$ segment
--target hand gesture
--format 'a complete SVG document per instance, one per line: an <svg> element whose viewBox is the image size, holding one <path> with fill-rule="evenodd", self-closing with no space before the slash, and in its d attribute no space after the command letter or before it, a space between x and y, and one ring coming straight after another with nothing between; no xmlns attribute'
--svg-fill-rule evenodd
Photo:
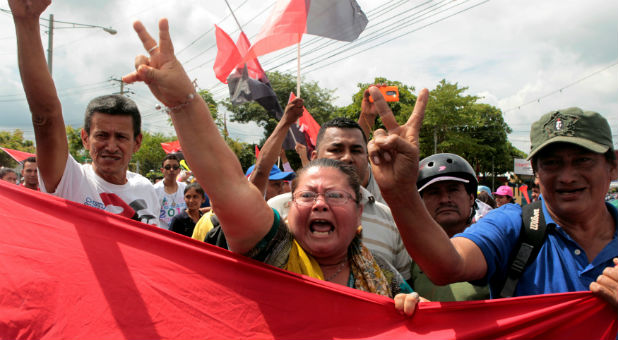
<svg viewBox="0 0 618 340"><path fill-rule="evenodd" d="M38 19L43 11L51 4L51 0L9 0L9 4L12 14L14 18L25 18L29 17Z"/></svg>
<svg viewBox="0 0 618 340"><path fill-rule="evenodd" d="M601 275L597 279L596 281L591 283L589 289L596 295L602 298L612 305L616 309L618 309L618 258L613 258L614 267L606 267Z"/></svg>
<svg viewBox="0 0 618 340"><path fill-rule="evenodd" d="M373 140L368 145L369 158L372 163L372 170L382 192L385 196L398 190L404 190L408 191L415 187L418 172L419 154L419 134L428 98L428 89L422 89L419 94L412 114L407 122L399 127L392 112L377 87L369 87L369 91L374 100L374 104L388 133L381 129L375 131Z"/></svg>
<svg viewBox="0 0 618 340"><path fill-rule="evenodd" d="M358 122L366 137L369 138L373 129L378 113L375 103L370 102L370 92L368 88L364 93L361 105L361 111ZM382 96L381 92L379 95Z"/></svg>
<svg viewBox="0 0 618 340"><path fill-rule="evenodd" d="M287 124L291 125L295 123L303 114L304 110L303 109L303 104L304 102L302 98L296 98L289 103L288 103L286 107L281 121Z"/></svg>
<svg viewBox="0 0 618 340"><path fill-rule="evenodd" d="M299 156L304 155L306 156L307 154L307 147L304 145L300 143L296 143L295 146L295 150Z"/></svg>
<svg viewBox="0 0 618 340"><path fill-rule="evenodd" d="M187 102L192 98L188 98L195 92L194 86L188 77L179 61L175 58L173 46L169 33L169 26L166 18L159 20L159 45L150 35L141 22L136 21L133 26L149 56L140 55L135 58L135 67L136 71L124 76L122 79L125 83L133 83L137 81L142 81L148 85L151 91L156 98L165 105L169 107L175 107Z"/></svg>
<svg viewBox="0 0 618 340"><path fill-rule="evenodd" d="M420 298L417 292L406 294L402 293L398 294L394 297L395 307L398 312L403 315L411 316L415 313L418 303L422 301L427 301L426 299Z"/></svg>
<svg viewBox="0 0 618 340"><path fill-rule="evenodd" d="M380 97L383 99L382 93L378 90L376 94L373 97L370 91L370 88L378 88L376 86L372 86L364 91L363 98L361 104L361 112L360 114L362 118L363 116L372 127L378 115L378 112L375 101L376 97ZM370 102L370 97L374 98L374 102Z"/></svg>

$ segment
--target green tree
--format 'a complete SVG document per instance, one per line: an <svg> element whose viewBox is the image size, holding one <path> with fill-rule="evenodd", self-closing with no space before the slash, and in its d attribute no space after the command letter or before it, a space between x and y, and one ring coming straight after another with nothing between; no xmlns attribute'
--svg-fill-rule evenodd
<svg viewBox="0 0 618 340"><path fill-rule="evenodd" d="M244 143L224 135L224 138L229 147L234 151L238 158L244 171L254 164L256 160L255 157L253 144Z"/></svg>
<svg viewBox="0 0 618 340"><path fill-rule="evenodd" d="M500 110L488 104L476 103L481 98L464 94L468 87L461 87L456 83L450 83L443 79L430 93L420 138L421 146L421 157L425 157L436 152L448 152L457 154L467 159L479 174L490 174L493 166L494 173L502 173L513 169L513 157L522 157L523 153L515 148L508 140L507 135L511 130L504 120Z"/></svg>
<svg viewBox="0 0 618 340"><path fill-rule="evenodd" d="M512 131L504 121L501 110L487 104L477 103L479 97L465 94L468 88L442 80L430 93L420 136L421 157L425 157L435 153L447 152L457 154L467 159L480 174L488 175L493 167L495 173L501 173L512 170L513 162L512 157L522 158L524 154L512 146L506 135ZM358 83L359 91L353 95L353 103L337 110L338 116L344 116L357 120L360 114L361 103L365 89L371 84L384 84L398 86L400 101L388 103L398 123L402 124L408 120L413 110L417 97L413 94L414 86L404 84L398 81L393 81L379 76L371 83ZM379 118L374 128L384 128Z"/></svg>
<svg viewBox="0 0 618 340"><path fill-rule="evenodd" d="M130 169L145 176L152 170L155 172L160 170L161 164L161 160L165 157L165 153L160 144L164 142L168 142L178 139L174 136L165 136L161 133L151 133L146 131L142 131L142 143L140 149L133 156L130 165Z"/></svg>
<svg viewBox="0 0 618 340"><path fill-rule="evenodd" d="M15 129L14 131L0 131L0 146L7 148L31 153L35 153L35 148L33 142L29 140L25 140L23 135L23 131L19 129ZM9 156L6 152L0 151L0 166L6 167L13 168L17 167L18 163Z"/></svg>
<svg viewBox="0 0 618 340"><path fill-rule="evenodd" d="M81 138L81 128L74 128L68 124L66 127L66 131L69 149L69 153L72 155L75 160L81 163L90 162L90 157L88 152L83 146Z"/></svg>
<svg viewBox="0 0 618 340"><path fill-rule="evenodd" d="M304 101L304 105L319 125L337 116L336 109L333 103L335 99L333 90L325 89L319 86L318 82L306 81L301 81L301 96ZM242 105L235 106L231 104L230 100L226 99L222 103L232 114L231 121L244 123L253 122L264 128L264 135L259 144L262 145L266 139L271 134L278 122L276 118L270 115L262 106L255 102L246 103ZM280 106L284 109L288 102L291 92L296 93L296 76L288 73L281 73L276 71L267 73L270 83L278 99ZM246 150L251 153L251 157L246 157L237 153L242 165L245 169L255 162L255 158L253 146L245 146ZM286 155L293 168L300 168L300 160L294 150L287 150Z"/></svg>
<svg viewBox="0 0 618 340"><path fill-rule="evenodd" d="M378 84L383 84L398 87L399 97L399 102L387 102L392 111L398 123L402 124L406 122L414 107L417 97L412 92L416 89L412 86L408 86L398 81L389 80L383 77L376 77L372 83L358 83L357 86L360 90L352 96L353 101L350 105L337 109L337 116L343 116L357 121L359 118L364 91L371 85ZM376 119L374 130L378 128L384 128L380 120Z"/></svg>

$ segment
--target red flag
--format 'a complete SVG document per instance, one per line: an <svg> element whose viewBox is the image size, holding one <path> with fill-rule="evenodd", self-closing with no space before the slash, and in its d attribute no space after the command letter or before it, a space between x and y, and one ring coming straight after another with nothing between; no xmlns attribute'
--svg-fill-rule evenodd
<svg viewBox="0 0 618 340"><path fill-rule="evenodd" d="M257 58L246 61L249 77L260 81L264 83L269 83L268 79ZM240 55L244 55L250 49L251 45L249 41L244 32L241 32L236 43ZM245 66L241 63L236 66L236 68L239 73L242 72L242 67Z"/></svg>
<svg viewBox="0 0 618 340"><path fill-rule="evenodd" d="M161 145L166 154L174 153L179 152L181 151L181 147L178 140L174 141L165 143L161 143Z"/></svg>
<svg viewBox="0 0 618 340"><path fill-rule="evenodd" d="M299 43L304 33L312 34L342 41L354 41L364 29L368 22L366 17L355 0L279 0L271 14L262 28L253 46L242 60L247 60Z"/></svg>
<svg viewBox="0 0 618 340"><path fill-rule="evenodd" d="M317 138L320 128L320 126L311 115L303 105L303 115L299 118L298 122L299 126L299 130L305 134L311 142L313 148L315 148L317 142ZM289 102L290 102L296 98L295 93L290 93L290 97Z"/></svg>
<svg viewBox="0 0 618 340"><path fill-rule="evenodd" d="M392 299L292 273L256 262L247 258L157 227L151 226L97 209L0 181L0 260L0 339L32 339L188 339L192 338L295 339L461 339L465 338L616 339L616 310L589 292L579 292L479 301L421 303L413 317L405 317L396 312ZM37 242L32 242L32 235L37 235Z"/></svg>
<svg viewBox="0 0 618 340"><path fill-rule="evenodd" d="M213 68L216 76L222 83L227 83L227 77L242 59L238 49L236 45L226 32L224 31L215 24L215 31L217 47L218 49L217 54Z"/></svg>
<svg viewBox="0 0 618 340"><path fill-rule="evenodd" d="M20 163L24 160L30 157L36 157L36 155L35 154L17 150L10 149L2 147L0 149L1 149L11 156L14 160Z"/></svg>
<svg viewBox="0 0 618 340"><path fill-rule="evenodd" d="M528 187L527 185L523 185L519 187L519 190L523 195L526 200L527 204L530 204L530 199L528 193Z"/></svg>
<svg viewBox="0 0 618 340"><path fill-rule="evenodd" d="M260 151L256 143L255 148L255 153L256 161L259 157L259 155Z"/></svg>

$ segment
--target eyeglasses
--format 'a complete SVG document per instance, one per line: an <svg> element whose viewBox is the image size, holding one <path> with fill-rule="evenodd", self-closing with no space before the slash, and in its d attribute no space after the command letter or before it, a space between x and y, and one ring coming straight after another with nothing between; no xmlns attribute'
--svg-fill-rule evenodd
<svg viewBox="0 0 618 340"><path fill-rule="evenodd" d="M163 167L165 168L163 169L170 171L168 170L174 169L172 170L177 170L181 167L177 165L171 166L173 165L167 165Z"/></svg>
<svg viewBox="0 0 618 340"><path fill-rule="evenodd" d="M311 191L303 191L295 192L293 196L293 201L300 205L309 206L315 204L315 203L321 194L329 205L344 205L351 199L355 201L350 193L342 191L335 190L331 190L324 193L318 193Z"/></svg>

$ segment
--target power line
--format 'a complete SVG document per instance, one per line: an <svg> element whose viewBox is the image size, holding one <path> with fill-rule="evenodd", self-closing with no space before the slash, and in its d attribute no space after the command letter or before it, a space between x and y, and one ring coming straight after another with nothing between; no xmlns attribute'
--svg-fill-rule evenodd
<svg viewBox="0 0 618 340"><path fill-rule="evenodd" d="M188 63L192 61L196 58L204 54L213 48L216 47L216 42L215 42L207 48L185 62L186 63ZM195 67L191 68L188 72L189 72L202 67L213 62L215 60L216 56L215 54L215 57L213 57L209 59L203 63ZM252 18L246 22L245 21L245 25L246 25L253 21L267 10L274 5L274 3L269 6L266 7ZM239 29L236 29L229 34L233 34L240 31ZM209 32L213 29L214 29L214 25L213 27Z"/></svg>
<svg viewBox="0 0 618 340"><path fill-rule="evenodd" d="M510 108L502 111L507 112L517 109L519 109L524 106L534 103L540 103L540 100L561 92L566 89L579 83L591 77L615 66L618 65L618 61L617 61L599 70L589 74L566 85L556 90L550 92L533 100L526 102L515 107Z"/></svg>
<svg viewBox="0 0 618 340"><path fill-rule="evenodd" d="M198 41L214 30L214 24L213 27L212 27L204 33L202 34L192 41L186 46L181 49L175 53L176 57L177 57L183 52ZM221 24L224 21L229 17L232 15L229 12L226 16L217 23L217 25ZM249 0L246 0L242 3L235 9L236 11L246 4Z"/></svg>
<svg viewBox="0 0 618 340"><path fill-rule="evenodd" d="M350 51L354 48L364 45L370 42L374 41L394 32L398 32L398 35L392 38L380 42L360 51L352 53L357 55L397 39L435 24L484 4L492 0L485 0L483 1L449 15L403 33L399 34L399 28L394 29L381 36L375 37L370 40L363 41L356 46L351 47L339 52L332 54L304 67L305 69L304 73L306 74L318 69L318 65L312 69L310 67L317 65L345 52ZM429 15L423 18L421 18L408 24L403 27L407 27L429 18L433 17L444 12L454 7L459 6L472 0L465 0L453 6L434 14ZM330 61L329 65L336 63L349 57L351 54L339 58L334 61Z"/></svg>
<svg viewBox="0 0 618 340"><path fill-rule="evenodd" d="M401 37L419 30L481 5L491 0L486 0L424 25L413 29L402 34L399 33L402 27L396 23L407 22L403 27L407 27L436 16L446 11L471 1L467 0L453 5L451 1L445 1L422 8L421 7L431 2L428 1L410 8L419 10L411 12L407 11L402 11L374 24L366 29L359 39L351 43L347 43L343 49L336 47L330 51L337 51L329 55L321 49L341 42L330 40L318 47L304 53L300 58L307 59L311 59L310 54L320 53L323 57L319 58L313 62L303 67L303 73L306 74L319 68L321 63L327 62L331 65L349 57L352 54L359 54L379 46ZM357 52L354 50L370 42L375 41L394 33L398 33L398 35L390 39L386 40ZM295 60L295 57L270 68L270 72ZM333 61L329 61L330 59L347 52L351 52L344 56ZM392 26L394 27L385 31L379 25ZM394 18L401 17L401 12L408 14L393 23ZM211 89L219 85L211 85ZM222 90L212 92L222 93ZM410 22L411 18L417 19ZM283 72L291 72L289 69ZM325 38L319 38L321 41Z"/></svg>

